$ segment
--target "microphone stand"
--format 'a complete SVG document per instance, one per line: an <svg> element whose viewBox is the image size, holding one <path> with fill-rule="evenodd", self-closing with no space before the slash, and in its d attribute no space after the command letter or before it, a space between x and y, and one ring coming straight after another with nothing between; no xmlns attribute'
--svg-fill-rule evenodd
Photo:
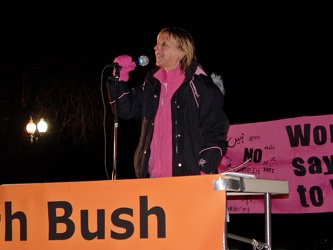
<svg viewBox="0 0 333 250"><path fill-rule="evenodd" d="M113 64L115 71L115 81L116 93L114 107L114 124L113 151L113 165L112 180L116 180L117 178L117 151L118 131L118 109L119 89L119 83L120 71L122 67L117 63L113 63Z"/></svg>

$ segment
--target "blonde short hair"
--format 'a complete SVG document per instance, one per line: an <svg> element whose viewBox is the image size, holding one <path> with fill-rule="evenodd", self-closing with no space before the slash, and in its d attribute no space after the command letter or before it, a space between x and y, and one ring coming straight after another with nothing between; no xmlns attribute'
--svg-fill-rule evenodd
<svg viewBox="0 0 333 250"><path fill-rule="evenodd" d="M195 48L194 41L190 33L183 29L178 27L173 27L171 28L164 28L159 32L157 36L157 40L161 37L173 38L177 43L180 49L184 52L185 52L185 56L182 58L180 62L181 66L181 71L184 73L186 69L190 64L193 60L197 60L195 53Z"/></svg>

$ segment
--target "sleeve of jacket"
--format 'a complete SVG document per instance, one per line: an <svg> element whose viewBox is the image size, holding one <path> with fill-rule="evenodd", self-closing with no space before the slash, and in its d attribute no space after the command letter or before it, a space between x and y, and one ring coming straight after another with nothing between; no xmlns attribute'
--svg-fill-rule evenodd
<svg viewBox="0 0 333 250"><path fill-rule="evenodd" d="M210 86L207 90L204 95L200 107L200 125L201 129L202 141L201 149L199 152L199 160L198 164L201 172L208 174L212 174L216 173L219 164L222 158L226 151L227 147L227 135L229 127L229 120L223 109L224 96L219 89L214 86Z"/></svg>
<svg viewBox="0 0 333 250"><path fill-rule="evenodd" d="M140 87L129 89L127 82L119 81L118 86L118 91L115 82L115 78L112 76L107 79L106 84L108 92L108 96L112 111L114 114L116 111L116 99L118 99L118 107L117 112L118 110L118 116L124 119L139 119L141 114L140 109L141 111L140 96L143 94Z"/></svg>

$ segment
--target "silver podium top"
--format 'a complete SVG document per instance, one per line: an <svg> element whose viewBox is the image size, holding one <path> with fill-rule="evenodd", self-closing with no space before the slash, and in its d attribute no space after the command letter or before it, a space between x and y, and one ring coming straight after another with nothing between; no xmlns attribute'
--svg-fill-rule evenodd
<svg viewBox="0 0 333 250"><path fill-rule="evenodd" d="M251 175L239 173L235 173L229 172L231 173L223 173L217 180L213 181L214 189L217 190L226 190L228 195L256 195L268 193L273 194L288 194L289 190L288 181L282 180L273 180L256 178L254 175Z"/></svg>

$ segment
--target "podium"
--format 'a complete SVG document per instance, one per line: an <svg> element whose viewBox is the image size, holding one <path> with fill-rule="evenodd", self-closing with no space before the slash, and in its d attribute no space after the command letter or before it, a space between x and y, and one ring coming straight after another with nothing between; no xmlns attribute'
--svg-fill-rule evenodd
<svg viewBox="0 0 333 250"><path fill-rule="evenodd" d="M282 180L274 180L260 179L251 174L235 173L229 172L231 173L224 173L224 178L221 177L217 180L213 182L215 190L226 190L226 196L233 196L256 195L263 195L264 197L265 228L265 242L253 242L253 240L243 237L228 233L227 230L228 217L226 214L226 218L223 235L223 250L227 250L228 248L227 238L230 238L247 243L252 244L257 243L255 244L261 245L262 249L271 249L272 242L271 223L271 201L272 195L289 194L289 190L288 181ZM225 213L228 213L227 208Z"/></svg>
<svg viewBox="0 0 333 250"><path fill-rule="evenodd" d="M0 185L0 239L0 249L13 250L25 250L46 249L50 250L67 249L93 250L98 249L157 249L161 250L178 249L189 249L193 250L210 249L222 249L226 202L225 190L214 190L213 183L220 175L198 175L194 176L96 181L69 182L55 183L36 183L5 185Z"/></svg>
<svg viewBox="0 0 333 250"><path fill-rule="evenodd" d="M262 194L265 198L265 206L266 238L265 247L271 247L271 195L289 193L287 181L269 180L258 179L253 176L236 173L227 174L178 177L106 181L94 181L51 183L39 183L0 185L0 238L5 239L0 242L0 249L13 250L22 249L26 250L43 249L55 250L60 249L77 249L86 250L111 248L116 249L158 249L162 250L177 249L227 249L227 238L233 238L244 241L248 239L227 233L226 203L228 196L237 195L255 195Z"/></svg>

